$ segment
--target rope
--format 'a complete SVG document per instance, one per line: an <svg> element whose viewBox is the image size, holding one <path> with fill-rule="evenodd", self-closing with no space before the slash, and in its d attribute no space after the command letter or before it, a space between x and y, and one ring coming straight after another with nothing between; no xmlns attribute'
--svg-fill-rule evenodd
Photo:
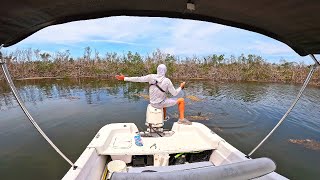
<svg viewBox="0 0 320 180"><path fill-rule="evenodd" d="M272 134L280 125L285 119L292 110L296 104L299 100L302 94L309 82L314 72L319 65L318 61L315 58L314 60L318 63L316 63L312 66L308 75L296 98L293 102L292 104L284 115L277 124L263 140L245 157L251 158L249 157L267 140ZM314 57L313 55L309 55L312 57L312 56Z"/></svg>
<svg viewBox="0 0 320 180"><path fill-rule="evenodd" d="M78 168L62 153L46 135L38 125L35 121L31 115L28 111L23 102L12 80L8 69L2 57L1 56L1 60L2 60L0 64L1 64L3 72L4 72L5 78L13 94L19 105L29 120L37 130L49 144L53 147L56 152L60 154L60 156L64 158L73 168L74 169Z"/></svg>

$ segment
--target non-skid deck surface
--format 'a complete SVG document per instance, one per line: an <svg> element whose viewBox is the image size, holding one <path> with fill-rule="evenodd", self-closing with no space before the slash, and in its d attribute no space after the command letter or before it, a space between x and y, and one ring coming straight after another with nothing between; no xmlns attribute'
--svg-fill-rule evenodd
<svg viewBox="0 0 320 180"><path fill-rule="evenodd" d="M143 146L139 146L135 145L134 138L135 134L127 133L129 134L122 133L117 134L119 135L114 135L109 145L101 154L106 155L142 155L146 154L167 153L176 153L183 152L200 151L213 149L207 141L193 131L189 132L191 133L186 132L182 132L176 133L169 137L142 137Z"/></svg>

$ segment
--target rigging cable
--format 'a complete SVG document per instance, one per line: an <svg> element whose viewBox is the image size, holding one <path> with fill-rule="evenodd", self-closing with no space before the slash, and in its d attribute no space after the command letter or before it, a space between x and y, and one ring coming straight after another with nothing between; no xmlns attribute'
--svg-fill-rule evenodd
<svg viewBox="0 0 320 180"><path fill-rule="evenodd" d="M60 154L73 168L74 170L77 168L72 161L67 158L59 149L59 148L54 145L54 144L47 136L42 130L38 124L35 121L31 115L28 111L21 98L12 80L8 69L5 61L2 55L1 50L0 52L0 63L2 67L3 72L6 80L13 94L19 105L29 120L37 130L49 144L53 147L56 152ZM0 51L3 46L3 43L0 47Z"/></svg>
<svg viewBox="0 0 320 180"><path fill-rule="evenodd" d="M303 92L311 79L312 76L314 72L320 64L317 60L313 54L310 54L311 58L315 61L315 63L310 69L310 71L301 88L296 98L291 105L287 111L279 121L277 124L263 140L245 157L249 158L272 134L280 125L285 119L292 110L296 104L299 100Z"/></svg>

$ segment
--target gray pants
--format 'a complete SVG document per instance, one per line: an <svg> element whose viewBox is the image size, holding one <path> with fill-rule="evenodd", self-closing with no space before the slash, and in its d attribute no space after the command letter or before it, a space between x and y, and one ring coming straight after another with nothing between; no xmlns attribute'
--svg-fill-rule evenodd
<svg viewBox="0 0 320 180"><path fill-rule="evenodd" d="M155 104L151 104L152 107L156 108L161 109L165 107L169 107L173 106L177 104L177 100L179 99L176 98L168 98L163 101L159 103Z"/></svg>

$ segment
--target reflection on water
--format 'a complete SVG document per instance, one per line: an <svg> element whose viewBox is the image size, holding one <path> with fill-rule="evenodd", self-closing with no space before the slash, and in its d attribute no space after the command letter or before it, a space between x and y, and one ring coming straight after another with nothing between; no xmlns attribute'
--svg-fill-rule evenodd
<svg viewBox="0 0 320 180"><path fill-rule="evenodd" d="M147 92L145 88L145 84L131 83L126 84L113 81L102 80L88 79L72 79L60 80L44 79L42 80L38 80L18 81L15 83L19 93L21 97L24 102L29 103L37 104L37 102L41 102L50 99L61 99L63 98L72 100L73 99L77 99L81 96L84 96L87 103L92 104L97 103L101 101L101 96L106 95L117 96L121 92L125 98L127 98L133 101L138 101L140 98L135 95L139 93L145 91ZM4 109L14 107L15 101L10 91L10 90L4 82L2 82L0 88L1 95L0 100L0 109Z"/></svg>
<svg viewBox="0 0 320 180"><path fill-rule="evenodd" d="M148 84L140 83L129 83L99 79L45 79L40 80L17 81L16 85L21 97L38 123L53 141L74 161L78 158L98 130L104 125L110 123L133 122L141 129L145 129L145 112L148 102L146 98ZM186 116L191 119L205 124L235 147L245 153L249 153L272 128L287 110L299 90L300 86L277 84L255 83L220 83L208 81L193 81L188 83L184 92L178 96L186 98ZM68 164L63 161L35 131L21 111L5 83L0 82L0 169L1 179L60 179L68 169ZM319 142L320 124L320 88L308 87L305 94L287 119L264 145L256 152L255 157L270 157L278 164L277 171L286 176L293 179L316 179L320 174L317 168L320 164L319 150L309 149L289 141L289 139L309 139L313 142ZM168 129L177 119L177 107L167 109L171 118L165 125ZM20 173L15 173L18 166ZM179 85L179 81L173 84Z"/></svg>
<svg viewBox="0 0 320 180"><path fill-rule="evenodd" d="M16 85L23 101L26 102L30 102L35 104L40 101L43 101L47 99L57 99L62 98L73 99L74 97L84 95L88 104L92 104L101 101L100 95L111 95L116 96L121 92L125 98L134 101L138 101L141 97L145 98L148 93L146 84L138 83L126 83L107 80L83 79L69 79L61 80L43 79L40 80L17 81ZM192 94L184 95L189 99L193 101L201 101L200 97L226 97L230 99L239 100L246 102L253 102L258 101L267 94L268 89L262 85L256 84L234 84L225 84L219 85L208 82L204 83L193 83L187 86ZM0 98L0 109L11 108L14 104L14 100L7 85L1 81L0 86L1 97Z"/></svg>

